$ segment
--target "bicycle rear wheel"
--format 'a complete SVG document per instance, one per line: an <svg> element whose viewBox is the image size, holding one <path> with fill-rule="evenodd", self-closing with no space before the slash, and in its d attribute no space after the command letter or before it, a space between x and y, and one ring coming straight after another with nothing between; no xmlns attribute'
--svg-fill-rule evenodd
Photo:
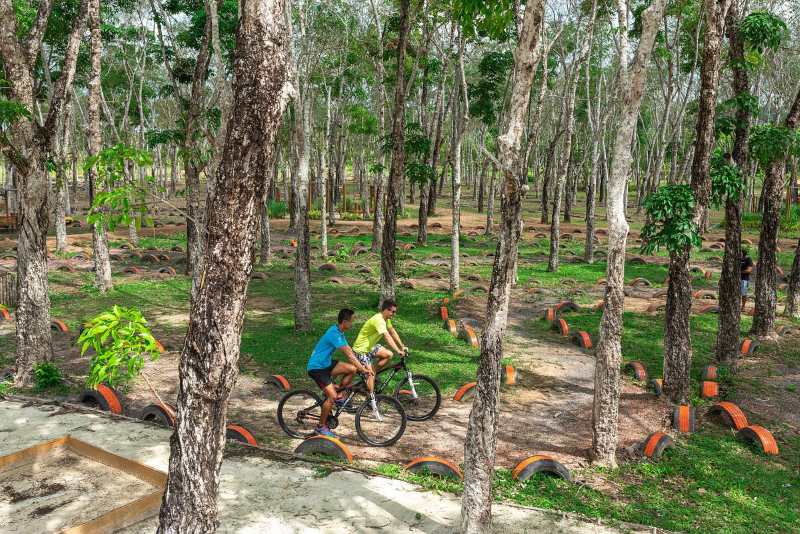
<svg viewBox="0 0 800 534"><path fill-rule="evenodd" d="M289 436L302 439L313 435L320 418L322 401L318 395L308 390L293 390L284 395L278 404L277 413L278 422L281 427Z"/></svg>
<svg viewBox="0 0 800 534"><path fill-rule="evenodd" d="M374 446L388 446L397 442L403 434L406 426L406 415L400 403L394 398L384 395L375 395L377 415L374 411L369 399L360 406L355 417L356 430L360 438L365 442Z"/></svg>
<svg viewBox="0 0 800 534"><path fill-rule="evenodd" d="M441 394L438 386L431 378L424 375L413 375L413 390L407 376L397 387L394 396L400 402L404 409L408 420L413 421L423 421L432 418L437 412L441 404Z"/></svg>

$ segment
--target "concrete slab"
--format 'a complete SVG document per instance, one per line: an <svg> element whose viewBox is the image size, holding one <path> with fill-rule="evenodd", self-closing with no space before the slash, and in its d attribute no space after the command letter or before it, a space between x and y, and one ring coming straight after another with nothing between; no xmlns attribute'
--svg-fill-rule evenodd
<svg viewBox="0 0 800 534"><path fill-rule="evenodd" d="M221 522L219 533L363 533L379 531L398 533L455 533L460 513L460 499L456 496L427 491L407 482L345 470L337 470L325 475L314 469L314 464L300 460L288 461L265 458L261 453L238 452L225 458L221 471L221 484L218 502ZM170 430L100 414L75 412L56 405L31 404L13 400L1 400L0 405L0 456L67 434L114 453L166 472L168 463ZM495 533L606 534L621 532L652 533L654 529L628 525L622 530L589 522L567 514L502 504L493 507ZM125 533L154 532L156 517L126 529ZM3 528L5 504L0 501L0 532Z"/></svg>

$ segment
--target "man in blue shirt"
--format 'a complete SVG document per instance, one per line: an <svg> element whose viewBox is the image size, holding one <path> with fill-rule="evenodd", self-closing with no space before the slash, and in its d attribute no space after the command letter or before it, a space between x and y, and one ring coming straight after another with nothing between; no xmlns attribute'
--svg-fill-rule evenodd
<svg viewBox="0 0 800 534"><path fill-rule="evenodd" d="M363 365L349 346L343 334L353 325L354 311L350 309L343 309L339 311L336 325L332 325L318 341L307 364L307 373L325 393L326 399L323 404L318 428L315 430L318 434L335 437L327 426L327 420L337 399L339 394L333 380L333 376L342 376L341 387L348 387L356 371L372 375L372 370ZM341 350L347 357L351 363L342 362L334 360L332 356L337 350Z"/></svg>

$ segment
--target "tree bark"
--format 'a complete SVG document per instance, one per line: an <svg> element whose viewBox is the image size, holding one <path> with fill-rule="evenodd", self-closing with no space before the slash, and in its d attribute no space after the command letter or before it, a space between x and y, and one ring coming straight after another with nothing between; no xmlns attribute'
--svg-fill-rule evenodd
<svg viewBox="0 0 800 534"><path fill-rule="evenodd" d="M102 40L100 14L100 0L89 0L88 24L91 33L90 72L87 111L88 126L87 131L87 150L89 157L95 156L102 150L102 141L100 119L100 94L101 72ZM95 269L95 278L94 285L103 294L113 287L106 227L101 223L94 223L93 228L93 257ZM99 187L96 168L92 167L87 173L87 179L92 181L94 190L97 191Z"/></svg>
<svg viewBox="0 0 800 534"><path fill-rule="evenodd" d="M190 323L180 361L176 430L172 436L168 479L160 513L158 533L206 533L215 531L218 524L216 499L225 440L227 402L238 372L239 345L249 276L252 268L250 251L256 230L259 205L263 200L264 183L263 174L269 163L274 140L287 99L287 55L288 39L283 0L242 0L233 63L233 102L215 192L206 209L208 230L202 282L191 304Z"/></svg>
<svg viewBox="0 0 800 534"><path fill-rule="evenodd" d="M462 171L462 144L468 119L469 105L468 91L464 73L464 55L465 39L462 33L459 40L459 49L455 80L460 85L457 92L460 96L460 100L454 107L454 141L452 149L453 172L452 179L453 188L452 195L452 221L451 246L450 293L454 294L458 289L460 284L460 227Z"/></svg>
<svg viewBox="0 0 800 534"><path fill-rule="evenodd" d="M493 235L494 219L496 188L496 167L492 166L488 188L486 218L486 227L484 233L487 237Z"/></svg>
<svg viewBox="0 0 800 534"><path fill-rule="evenodd" d="M760 338L765 338L774 335L777 298L776 292L777 258L776 252L780 218L781 201L786 163L790 154L785 154L770 163L765 173L762 195L764 205L759 240L759 249L755 288L755 307L751 335ZM796 129L800 120L800 88L796 96L784 123L790 134Z"/></svg>
<svg viewBox="0 0 800 534"><path fill-rule="evenodd" d="M532 0L526 6L522 29L514 56L514 83L507 110L509 119L507 130L497 140L499 159L504 165L504 185L501 203L503 216L500 237L496 251L486 311L486 325L482 338L476 390L465 442L464 480L460 532L470 534L491 532L492 483L494 472L500 375L500 361L502 357L502 340L506 325L510 293L520 234L519 220L525 184L520 183L517 170L521 141L537 59L539 31L544 9L544 0Z"/></svg>
<svg viewBox="0 0 800 534"><path fill-rule="evenodd" d="M298 150L297 187L295 195L296 217L295 221L297 237L296 259L294 272L295 292L294 327L295 332L308 332L311 328L310 293L310 244L307 193L309 184L310 130L311 101L313 97L308 89L298 106L295 130L295 141Z"/></svg>
<svg viewBox="0 0 800 534"><path fill-rule="evenodd" d="M627 67L628 47L628 0L618 0L618 46L620 58L619 93L621 116L614 143L612 165L608 181L607 214L609 229L608 257L606 276L606 287L596 355L592 425L593 433L591 456L595 464L612 467L616 466L616 451L618 443L618 430L617 426L620 394L621 338L623 329L624 293L624 277L626 242L629 227L625 215L625 195L632 162L631 143L636 127L643 94L647 66L663 15L666 0L657 0L642 13L642 32L632 64ZM586 236L591 242L592 236Z"/></svg>
<svg viewBox="0 0 800 534"><path fill-rule="evenodd" d="M737 360L739 352L741 309L740 282L741 252L741 210L742 194L737 198L726 198L725 203L725 248L719 284L719 301L718 332L715 349L716 360L729 365ZM749 85L748 75L745 69L744 42L738 31L739 16L739 0L735 0L729 9L726 23L732 74L732 87L735 97L749 94ZM750 120L750 113L741 106L736 113L736 124L732 156L743 177L747 166L748 156L748 140Z"/></svg>
<svg viewBox="0 0 800 534"><path fill-rule="evenodd" d="M392 157L387 189L386 210L381 253L381 270L380 283L381 301L395 298L395 254L397 210L399 205L399 198L402 194L401 186L405 168L404 126L405 122L404 117L406 93L405 88L405 70L404 63L409 30L409 18L410 0L400 0L400 9L399 32L397 48L397 64L395 102L392 120L393 124L391 136L392 140Z"/></svg>
<svg viewBox="0 0 800 534"><path fill-rule="evenodd" d="M715 112L721 55L721 44L724 27L724 20L730 0L704 0L705 39L704 39L700 94L691 175L691 185L695 200L694 224L699 228L703 214L708 205L711 185L710 174L710 158L715 142L714 132ZM667 317L664 342L664 393L673 403L683 404L689 401L689 374L692 358L692 353L689 315L691 307L691 282L688 272L690 251L688 247L684 251L670 253L669 277L666 310Z"/></svg>

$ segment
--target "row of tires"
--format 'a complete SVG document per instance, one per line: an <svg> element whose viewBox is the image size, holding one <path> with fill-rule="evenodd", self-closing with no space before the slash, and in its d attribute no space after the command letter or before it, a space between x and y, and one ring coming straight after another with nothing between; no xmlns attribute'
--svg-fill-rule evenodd
<svg viewBox="0 0 800 534"><path fill-rule="evenodd" d="M441 320L443 328L449 332L454 336L467 342L472 348L480 348L480 342L477 333L479 326L477 319L468 318L464 318L457 320L452 318L448 308L449 299L443 298L440 305L438 307L437 314Z"/></svg>
<svg viewBox="0 0 800 534"><path fill-rule="evenodd" d="M562 337L567 338L575 345L585 350L591 350L593 347L593 342L590 334L585 331L573 331L565 319L561 317L561 314L573 311L579 311L580 308L572 301L562 301L553 307L549 307L544 310L542 319L550 323L552 330L560 333Z"/></svg>

